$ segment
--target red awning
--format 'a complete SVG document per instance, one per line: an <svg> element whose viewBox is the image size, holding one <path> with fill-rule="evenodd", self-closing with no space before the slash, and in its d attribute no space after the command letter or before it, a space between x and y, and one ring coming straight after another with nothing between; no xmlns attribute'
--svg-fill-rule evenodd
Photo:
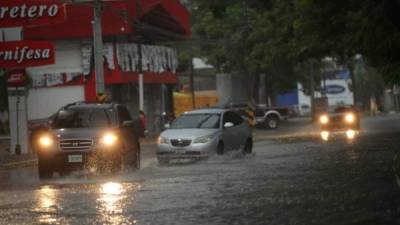
<svg viewBox="0 0 400 225"><path fill-rule="evenodd" d="M157 24L161 27L165 29L189 36L191 35L190 22L190 14L186 8L177 0L141 0L141 9L142 11L141 20L145 22L149 22L151 24Z"/></svg>
<svg viewBox="0 0 400 225"><path fill-rule="evenodd" d="M183 36L190 36L191 33L190 28L189 13L183 5L177 0L141 0L140 5L141 9L137 10L137 5L136 0L119 1L105 2L102 18L103 26L103 35L108 36L132 34L134 23L137 17L137 13L140 12L140 20L152 26ZM25 39L50 39L87 38L92 38L92 32L93 8L88 5L82 4L67 4L66 22L57 24L38 27L26 28L24 34Z"/></svg>

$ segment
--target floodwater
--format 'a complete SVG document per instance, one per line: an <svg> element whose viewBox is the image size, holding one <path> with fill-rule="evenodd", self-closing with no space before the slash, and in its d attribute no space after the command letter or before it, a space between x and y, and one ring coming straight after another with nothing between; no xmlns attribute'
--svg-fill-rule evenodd
<svg viewBox="0 0 400 225"><path fill-rule="evenodd" d="M396 183L393 159L400 149L400 130L393 128L393 121L398 122L397 117L377 122L373 121L366 126L370 132L362 133L358 139L351 143L340 139L329 142L323 142L314 138L275 142L269 141L255 143L253 154L244 156L238 152L231 152L222 156L211 156L208 160L165 166L159 166L152 155L148 157L139 171L125 171L119 175L104 177L94 174L74 174L65 178L57 178L47 181L38 181L35 167L0 171L0 224L180 224L184 225L213 224L333 224L366 224L377 225L400 224L400 190ZM385 122L389 128L383 130Z"/></svg>

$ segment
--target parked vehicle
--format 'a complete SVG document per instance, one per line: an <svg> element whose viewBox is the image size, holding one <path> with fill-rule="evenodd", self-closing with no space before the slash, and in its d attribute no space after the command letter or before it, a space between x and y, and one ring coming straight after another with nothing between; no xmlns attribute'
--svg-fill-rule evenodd
<svg viewBox="0 0 400 225"><path fill-rule="evenodd" d="M158 139L157 150L157 156L158 160L161 164L168 163L171 159L198 158L207 157L214 152L218 154L223 154L229 150L241 148L244 154L252 153L252 147L253 143L251 130L245 119L233 111L225 109L203 109L184 113L177 118L169 127L170 128L161 133Z"/></svg>
<svg viewBox="0 0 400 225"><path fill-rule="evenodd" d="M109 103L73 103L62 108L48 120L48 129L42 129L33 135L33 146L38 156L38 170L40 178L51 178L54 172L59 172L61 175L67 173L74 169L81 169L85 167L93 167L99 170L108 170L114 172L119 171L122 165L130 166L140 168L140 145L133 121L127 109L124 105Z"/></svg>
<svg viewBox="0 0 400 225"><path fill-rule="evenodd" d="M284 120L288 119L294 116L294 111L291 109L287 107L275 107L257 106L256 110L255 111L255 117L258 124L262 124L267 126L268 128L273 129L277 129L281 121Z"/></svg>
<svg viewBox="0 0 400 225"><path fill-rule="evenodd" d="M274 129L278 128L280 121L287 119L291 117L295 114L293 110L288 107L268 107L264 105L257 105L254 107L249 107L249 103L237 103L231 102L227 104L226 103L225 108L226 108L236 112L245 117L247 117L246 111L250 108L254 111L254 115L256 124L266 125L269 129Z"/></svg>

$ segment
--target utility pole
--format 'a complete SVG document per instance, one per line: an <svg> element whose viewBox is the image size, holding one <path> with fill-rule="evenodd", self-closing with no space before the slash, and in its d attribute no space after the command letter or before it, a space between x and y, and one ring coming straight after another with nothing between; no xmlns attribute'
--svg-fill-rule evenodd
<svg viewBox="0 0 400 225"><path fill-rule="evenodd" d="M101 19L102 11L102 4L101 0L94 0L93 6L94 8L93 32L94 52L95 70L96 92L97 96L106 94L105 93L104 75L103 60L103 51L102 28L102 23Z"/></svg>
<svg viewBox="0 0 400 225"><path fill-rule="evenodd" d="M190 84L190 88L192 104L192 108L195 109L196 107L195 95L194 80L194 69L193 60L193 56L191 56L190 59L190 82L189 80Z"/></svg>
<svg viewBox="0 0 400 225"><path fill-rule="evenodd" d="M310 96L311 112L312 120L314 120L315 109L314 98L315 93L314 82L314 65L312 60L310 60L310 73L309 78L310 92Z"/></svg>
<svg viewBox="0 0 400 225"><path fill-rule="evenodd" d="M20 123L19 114L19 107L20 101L19 90L17 86L16 89L16 122L17 126L16 127L17 131L16 138L15 153L16 155L20 155L21 153L20 136L19 121Z"/></svg>
<svg viewBox="0 0 400 225"><path fill-rule="evenodd" d="M349 70L352 84L353 94L353 102L354 106L358 107L357 106L357 102L358 98L357 94L357 90L356 77L354 71L354 64L353 66L354 58L353 61L349 63Z"/></svg>
<svg viewBox="0 0 400 225"><path fill-rule="evenodd" d="M138 67L139 73L138 81L139 85L139 108L140 110L144 110L144 85L143 68L143 61L142 44L139 43L138 46L139 63Z"/></svg>
<svg viewBox="0 0 400 225"><path fill-rule="evenodd" d="M143 45L141 42L141 37L138 41L138 57L139 55L138 70L139 74L138 76L139 96L139 110L145 111L144 110L144 84L143 65L143 53L142 49ZM135 19L135 27L140 25L139 17L142 13L142 8L141 4L139 0L135 0L136 6L136 12L137 16ZM136 35L140 33L141 32L136 32L135 36Z"/></svg>

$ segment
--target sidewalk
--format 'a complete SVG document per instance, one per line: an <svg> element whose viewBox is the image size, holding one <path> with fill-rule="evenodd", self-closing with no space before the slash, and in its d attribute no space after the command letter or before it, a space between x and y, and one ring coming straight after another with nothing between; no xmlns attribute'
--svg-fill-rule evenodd
<svg viewBox="0 0 400 225"><path fill-rule="evenodd" d="M30 154L16 155L10 154L9 150L10 146L10 141L8 137L0 137L0 169L4 168L8 168L16 166L31 165L35 164L36 162L36 156Z"/></svg>

